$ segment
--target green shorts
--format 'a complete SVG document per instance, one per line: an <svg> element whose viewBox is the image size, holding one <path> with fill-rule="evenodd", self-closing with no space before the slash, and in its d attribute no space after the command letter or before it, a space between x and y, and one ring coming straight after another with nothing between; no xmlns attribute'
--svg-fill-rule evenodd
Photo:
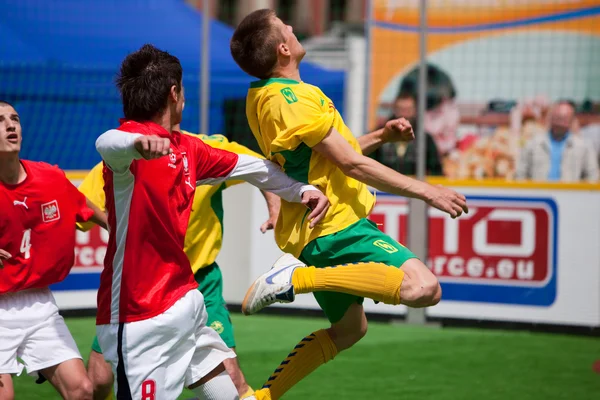
<svg viewBox="0 0 600 400"><path fill-rule="evenodd" d="M199 285L198 289L203 293L208 317L207 325L214 329L218 333L229 348L235 347L233 327L227 305L223 297L223 279L221 271L216 262L208 266L201 269L195 274L195 278Z"/></svg>
<svg viewBox="0 0 600 400"><path fill-rule="evenodd" d="M379 262L398 267L402 266L409 259L417 258L410 250L381 231L374 222L367 219L362 219L338 232L318 238L310 242L303 250L300 257L301 261L308 265L322 268L332 266L362 262ZM355 303L362 304L363 298L343 293L333 292L315 292L314 296L331 323L339 322L350 306Z"/></svg>
<svg viewBox="0 0 600 400"><path fill-rule="evenodd" d="M233 327L223 294L223 280L221 271L216 262L209 266L199 270L194 276L199 285L198 289L203 295L208 316L207 325L214 329L218 333L229 348L235 347ZM97 337L95 337L92 346L92 350L98 353L102 353Z"/></svg>

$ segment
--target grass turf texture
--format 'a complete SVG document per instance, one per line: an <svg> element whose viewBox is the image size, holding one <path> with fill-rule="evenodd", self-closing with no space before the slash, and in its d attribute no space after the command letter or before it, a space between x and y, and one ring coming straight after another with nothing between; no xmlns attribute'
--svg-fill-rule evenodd
<svg viewBox="0 0 600 400"><path fill-rule="evenodd" d="M429 399L444 400L478 400L597 399L600 392L600 375L592 371L593 362L600 358L600 341L596 338L522 332L467 329L446 329L372 323L366 337L356 346L322 367L290 391L283 399L386 399L419 400ZM263 316L246 317L233 315L240 362L250 384L258 389L295 344L308 333L326 326L326 320L310 318ZM15 379L16 399L53 399L59 397L49 384L36 385L32 378L23 375ZM69 318L67 323L83 355L87 358L95 330L93 318ZM180 399L192 398L193 394L186 390Z"/></svg>

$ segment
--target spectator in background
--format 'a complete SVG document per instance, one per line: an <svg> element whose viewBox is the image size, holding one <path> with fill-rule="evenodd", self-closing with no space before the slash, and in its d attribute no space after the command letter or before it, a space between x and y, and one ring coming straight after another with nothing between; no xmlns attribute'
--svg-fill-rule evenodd
<svg viewBox="0 0 600 400"><path fill-rule="evenodd" d="M517 171L517 179L529 179L541 181L548 180L553 181L574 182L584 180L592 182L598 181L599 171L597 157L590 145L578 135L574 135L570 131L575 119L575 109L571 103L562 100L554 106L551 112L549 133L535 136L527 142L521 153L520 161Z"/></svg>
<svg viewBox="0 0 600 400"><path fill-rule="evenodd" d="M420 139L417 137L413 142L400 142L383 144L374 154L374 158L381 163L405 175L416 175L417 147L416 142ZM393 114L388 121L398 118L404 118L408 120L413 127L416 135L417 129L417 102L415 97L409 93L401 93L394 102ZM437 146L431 134L425 132L426 138L426 174L435 176L443 175L442 167ZM383 128L384 125L378 128Z"/></svg>
<svg viewBox="0 0 600 400"><path fill-rule="evenodd" d="M451 78L449 74L437 66L432 64L427 64L426 81L427 81L426 104L426 110L424 124L425 130L430 133L435 141L439 152L442 157L448 156L457 147L457 132L460 122L460 115L458 107L455 100L457 94ZM416 98L418 94L418 88L419 66L417 66L402 79L399 89L399 94L410 94Z"/></svg>
<svg viewBox="0 0 600 400"><path fill-rule="evenodd" d="M591 145L593 149L600 166L600 123L594 123L594 124L590 124L580 129L581 136L587 143Z"/></svg>

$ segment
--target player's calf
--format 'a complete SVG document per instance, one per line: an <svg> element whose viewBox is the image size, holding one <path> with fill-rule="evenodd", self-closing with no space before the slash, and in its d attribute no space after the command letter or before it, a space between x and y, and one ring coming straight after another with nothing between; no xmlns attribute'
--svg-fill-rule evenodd
<svg viewBox="0 0 600 400"><path fill-rule="evenodd" d="M222 362L216 368L194 384L190 385L189 388L191 390L197 395L200 400L238 400L239 398L238 392Z"/></svg>
<svg viewBox="0 0 600 400"><path fill-rule="evenodd" d="M338 353L349 348L360 341L367 334L368 323L364 311L363 306L355 303L350 306L340 321L333 323L331 327L327 331L335 345Z"/></svg>
<svg viewBox="0 0 600 400"><path fill-rule="evenodd" d="M411 307L427 307L437 305L441 299L441 288L437 279L433 273L418 259L412 259L405 262L401 268L404 272L405 276L400 289L400 295L401 303Z"/></svg>
<svg viewBox="0 0 600 400"><path fill-rule="evenodd" d="M78 358L64 361L58 365L43 369L41 373L57 390L64 399L69 400L92 400L93 396L93 385L88 377L82 360Z"/></svg>

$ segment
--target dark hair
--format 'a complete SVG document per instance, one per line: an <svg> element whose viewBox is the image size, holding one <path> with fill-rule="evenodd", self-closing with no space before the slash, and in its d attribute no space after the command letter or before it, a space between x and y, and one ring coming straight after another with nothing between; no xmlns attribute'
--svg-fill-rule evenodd
<svg viewBox="0 0 600 400"><path fill-rule="evenodd" d="M396 100L405 99L409 99L413 100L417 105L418 100L417 95L413 93L406 91L403 91L399 92L396 98Z"/></svg>
<svg viewBox="0 0 600 400"><path fill-rule="evenodd" d="M177 92L181 91L182 68L178 58L147 43L137 51L128 55L122 63L116 82L122 98L124 117L131 120L142 121L150 120L166 108L169 94L173 85L177 86Z"/></svg>
<svg viewBox="0 0 600 400"><path fill-rule="evenodd" d="M277 30L273 28L273 23L276 16L275 11L268 9L262 9L253 12L245 17L235 30L230 43L230 49L232 56L241 69L250 75L260 79L266 79L270 77L276 65L277 59L277 46L284 41L283 35Z"/></svg>
<svg viewBox="0 0 600 400"><path fill-rule="evenodd" d="M9 106L16 110L15 106L7 101L4 100L0 100L0 106Z"/></svg>
<svg viewBox="0 0 600 400"><path fill-rule="evenodd" d="M446 98L454 99L457 95L455 87L449 74L436 65L427 63L426 68L426 80L427 84L426 101L426 109L429 110L437 106ZM402 80L399 89L398 93L411 93L418 96L418 83L420 72L420 66L416 65Z"/></svg>

